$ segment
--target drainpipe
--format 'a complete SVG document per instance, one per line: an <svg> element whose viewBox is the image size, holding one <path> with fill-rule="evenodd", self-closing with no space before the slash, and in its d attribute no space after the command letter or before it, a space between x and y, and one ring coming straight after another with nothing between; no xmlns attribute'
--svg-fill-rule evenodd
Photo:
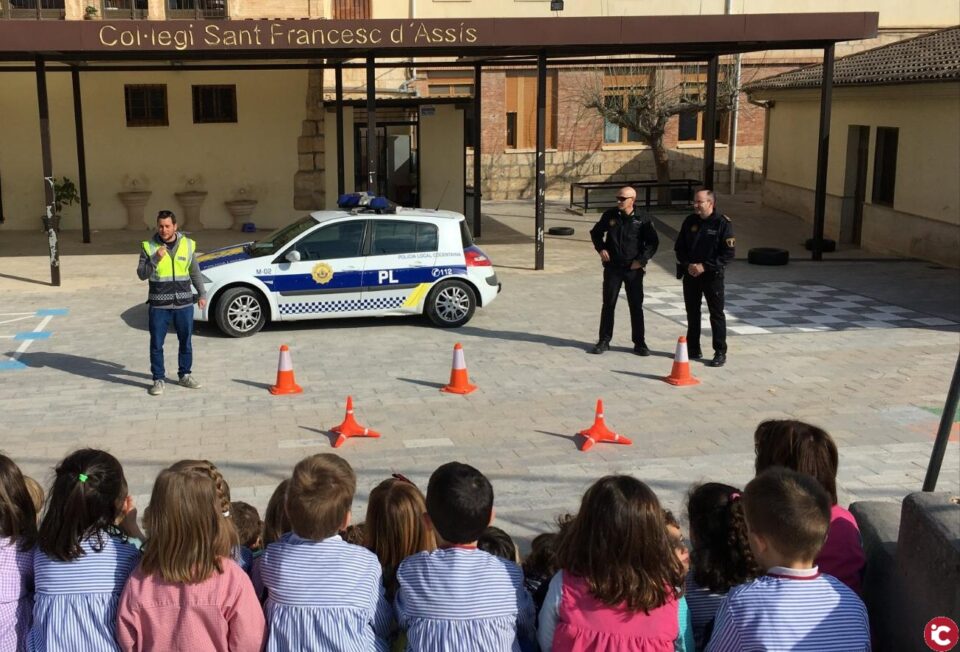
<svg viewBox="0 0 960 652"><path fill-rule="evenodd" d="M736 191L736 151L738 132L739 104L739 92L741 72L741 61L742 55L738 53L735 59L733 78L733 87L736 91L733 97L731 112L731 118L730 133L728 147L728 166L730 182L729 194L734 195ZM731 14L732 4L732 0L725 0L725 14Z"/></svg>

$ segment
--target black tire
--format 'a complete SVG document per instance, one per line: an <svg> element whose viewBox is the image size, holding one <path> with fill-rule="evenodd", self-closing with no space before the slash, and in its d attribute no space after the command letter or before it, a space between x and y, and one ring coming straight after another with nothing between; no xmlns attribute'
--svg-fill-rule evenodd
<svg viewBox="0 0 960 652"><path fill-rule="evenodd" d="M450 279L440 283L433 288L427 298L425 309L426 314L434 325L444 328L452 328L459 327L467 323L473 317L477 304L476 293L468 283L457 279Z"/></svg>
<svg viewBox="0 0 960 652"><path fill-rule="evenodd" d="M778 266L787 265L789 261L789 252L785 249L765 247L751 248L748 253L748 261L750 264L771 266Z"/></svg>
<svg viewBox="0 0 960 652"><path fill-rule="evenodd" d="M574 228L570 227L561 226L559 227L550 227L547 231L549 235L565 236L569 236L574 235L575 231Z"/></svg>
<svg viewBox="0 0 960 652"><path fill-rule="evenodd" d="M835 240L824 238L822 240L822 252L827 253L835 252L837 244ZM814 238L810 238L805 241L805 249L809 251L813 250Z"/></svg>
<svg viewBox="0 0 960 652"><path fill-rule="evenodd" d="M214 316L217 326L225 335L236 338L254 335L266 324L268 312L268 306L262 295L254 290L244 287L229 288L219 297L216 303Z"/></svg>

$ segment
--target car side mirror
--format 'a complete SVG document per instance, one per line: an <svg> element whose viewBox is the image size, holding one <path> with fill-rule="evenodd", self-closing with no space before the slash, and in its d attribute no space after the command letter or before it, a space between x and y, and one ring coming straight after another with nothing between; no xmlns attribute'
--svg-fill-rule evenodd
<svg viewBox="0 0 960 652"><path fill-rule="evenodd" d="M290 250L285 256L285 260L291 263L299 262L301 260L301 256L299 251L295 249Z"/></svg>

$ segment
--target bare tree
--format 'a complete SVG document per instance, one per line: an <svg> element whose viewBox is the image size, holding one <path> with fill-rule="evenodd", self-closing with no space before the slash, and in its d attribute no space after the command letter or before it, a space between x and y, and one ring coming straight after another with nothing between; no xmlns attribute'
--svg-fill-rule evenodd
<svg viewBox="0 0 960 652"><path fill-rule="evenodd" d="M668 151L664 144L665 131L672 117L689 112L696 113L706 109L706 64L677 66L639 65L598 69L594 83L584 88L581 100L585 109L596 111L608 125L613 125L628 130L629 140L639 140L650 147L653 154L658 182L663 183L670 181L670 165ZM732 66L722 65L718 76L717 113L730 109L738 89L732 85Z"/></svg>

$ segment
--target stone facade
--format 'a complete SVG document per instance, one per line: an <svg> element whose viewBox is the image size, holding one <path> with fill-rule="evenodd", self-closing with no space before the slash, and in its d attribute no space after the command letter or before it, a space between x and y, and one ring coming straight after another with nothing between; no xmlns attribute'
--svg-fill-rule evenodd
<svg viewBox="0 0 960 652"><path fill-rule="evenodd" d="M323 69L310 70L308 77L308 89L306 97L305 118L302 123L301 134L297 141L298 169L294 179L294 209L299 210L316 210L324 208L324 166L325 146L324 139L323 78Z"/></svg>

